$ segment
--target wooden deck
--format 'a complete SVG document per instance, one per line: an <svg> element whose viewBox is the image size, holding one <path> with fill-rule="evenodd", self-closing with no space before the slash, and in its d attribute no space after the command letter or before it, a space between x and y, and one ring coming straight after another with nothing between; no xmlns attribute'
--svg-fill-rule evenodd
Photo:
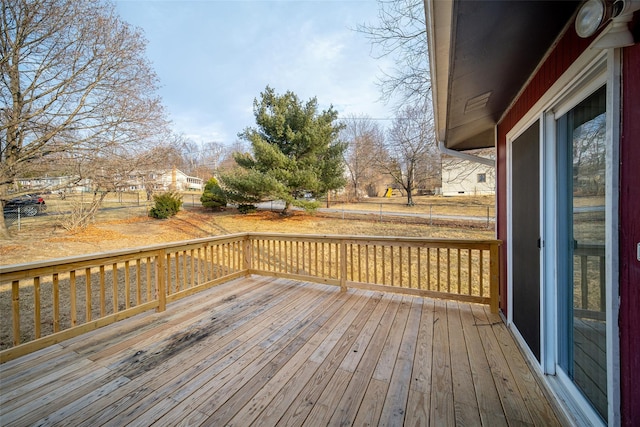
<svg viewBox="0 0 640 427"><path fill-rule="evenodd" d="M504 324L486 306L354 289L342 294L338 287L262 277L251 277L230 282L168 305L164 313L149 312L0 365L0 425L130 426L141 425L208 425L212 426L329 425L466 425L530 425L551 426L560 424Z"/></svg>

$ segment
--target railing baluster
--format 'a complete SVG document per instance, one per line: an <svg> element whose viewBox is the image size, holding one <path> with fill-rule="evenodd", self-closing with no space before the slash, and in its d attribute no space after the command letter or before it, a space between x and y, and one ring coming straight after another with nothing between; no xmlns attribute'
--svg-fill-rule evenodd
<svg viewBox="0 0 640 427"><path fill-rule="evenodd" d="M461 285L462 281L461 274L461 257L460 248L457 248L457 293L461 295Z"/></svg>
<svg viewBox="0 0 640 427"><path fill-rule="evenodd" d="M437 278L437 291L440 292L441 290L441 269L440 260L441 256L440 252L440 248L437 248L437 264L436 268Z"/></svg>
<svg viewBox="0 0 640 427"><path fill-rule="evenodd" d="M141 282L141 259L137 258L139 259L136 259L136 304L138 307L141 303L141 293L142 289Z"/></svg>
<svg viewBox="0 0 640 427"><path fill-rule="evenodd" d="M85 321L89 323L92 319L92 296L91 281L92 283L91 269L86 267L85 272Z"/></svg>
<svg viewBox="0 0 640 427"><path fill-rule="evenodd" d="M386 250L386 246L382 244L381 249L382 269L382 283L383 285L389 283L387 282L386 269L386 258L385 254Z"/></svg>
<svg viewBox="0 0 640 427"><path fill-rule="evenodd" d="M106 301L105 278L105 265L100 265L99 279L100 291L100 317L104 317L106 314Z"/></svg>
<svg viewBox="0 0 640 427"><path fill-rule="evenodd" d="M588 270L588 266L587 264L588 260L586 255L582 255L580 258L581 283L581 297L582 309L588 309L588 302L589 298L588 297L589 293L588 286L588 276L587 278Z"/></svg>
<svg viewBox="0 0 640 427"><path fill-rule="evenodd" d="M53 299L53 332L60 332L60 307L59 284L59 277L58 273L54 273L52 281Z"/></svg>
<svg viewBox="0 0 640 427"><path fill-rule="evenodd" d="M36 339L41 337L41 311L40 276L33 277L34 297L34 335Z"/></svg>
<svg viewBox="0 0 640 427"><path fill-rule="evenodd" d="M117 313L119 311L118 290L118 272L117 263L113 263L112 266L112 277L113 309L113 313Z"/></svg>
<svg viewBox="0 0 640 427"><path fill-rule="evenodd" d="M427 261L427 289L431 291L431 281L432 283L431 276L431 249L429 246L427 249L427 253L426 257Z"/></svg>
<svg viewBox="0 0 640 427"><path fill-rule="evenodd" d="M468 282L468 295L472 295L472 251L473 250L469 249L467 250L468 254Z"/></svg>
<svg viewBox="0 0 640 427"><path fill-rule="evenodd" d="M417 251L417 279L418 283L417 285L418 289L422 289L422 280L421 282L422 276L421 271L421 248L422 247L418 246Z"/></svg>
<svg viewBox="0 0 640 427"><path fill-rule="evenodd" d="M151 282L151 257L147 257L146 268L146 300L147 302L151 301L152 297L151 296L152 289Z"/></svg>
<svg viewBox="0 0 640 427"><path fill-rule="evenodd" d="M403 264L404 266L403 259L403 247L399 245L398 263L399 283L399 287L403 288Z"/></svg>
<svg viewBox="0 0 640 427"><path fill-rule="evenodd" d="M600 301L599 308L600 306L600 311L605 312L606 310L606 281L605 260L606 262L605 256L599 256L599 277Z"/></svg>
<svg viewBox="0 0 640 427"><path fill-rule="evenodd" d="M447 292L451 294L451 263L450 248L447 248Z"/></svg>
<svg viewBox="0 0 640 427"><path fill-rule="evenodd" d="M156 257L156 286L158 305L157 312L162 312L166 310L166 298L168 290L166 286L170 269L170 254L161 250Z"/></svg>
<svg viewBox="0 0 640 427"><path fill-rule="evenodd" d="M390 245L390 270L391 275L390 280L390 285L393 287L395 283L395 266L394 249L393 245Z"/></svg>
<svg viewBox="0 0 640 427"><path fill-rule="evenodd" d="M353 243L351 243L346 246L349 248L350 259L349 263L350 273L350 277L352 281L355 281L354 272L354 247Z"/></svg>
<svg viewBox="0 0 640 427"><path fill-rule="evenodd" d="M373 249L374 259L374 283L378 284L378 272L377 253L377 245L374 245Z"/></svg>
<svg viewBox="0 0 640 427"><path fill-rule="evenodd" d="M480 292L479 290L480 297L484 297L484 286L483 281L484 275L483 254L484 251L481 248L479 251L479 284Z"/></svg>
<svg viewBox="0 0 640 427"><path fill-rule="evenodd" d="M12 321L13 345L16 346L21 343L20 320L20 308L19 285L19 280L13 280L12 283Z"/></svg>
<svg viewBox="0 0 640 427"><path fill-rule="evenodd" d="M172 252L166 252L166 262L164 265L164 269L165 275L163 284L165 297L175 292L172 290L172 285L175 281L175 285L173 288L176 289L179 283L178 278L178 267L177 269L178 261L178 253L173 253L173 257L175 262L176 267L175 274L175 280L172 271L171 264Z"/></svg>
<svg viewBox="0 0 640 427"><path fill-rule="evenodd" d="M129 261L125 261L125 309L129 309L130 307L130 291L131 293L130 284L130 276L129 265L130 267Z"/></svg>
<svg viewBox="0 0 640 427"><path fill-rule="evenodd" d="M370 281L370 277L369 258L369 244L366 244L365 247L365 258L366 278L366 282L369 283Z"/></svg>
<svg viewBox="0 0 640 427"><path fill-rule="evenodd" d="M197 280L195 273L196 273L195 266L195 253L194 249L191 249L190 254L191 277L190 283L190 287L194 287L196 286L198 281Z"/></svg>
<svg viewBox="0 0 640 427"><path fill-rule="evenodd" d="M76 299L76 273L74 269L69 272L69 279L70 301L70 321L72 327L77 325Z"/></svg>

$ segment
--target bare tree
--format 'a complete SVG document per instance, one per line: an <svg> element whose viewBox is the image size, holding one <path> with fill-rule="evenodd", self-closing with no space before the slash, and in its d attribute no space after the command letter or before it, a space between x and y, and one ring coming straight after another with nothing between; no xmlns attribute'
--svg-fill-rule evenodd
<svg viewBox="0 0 640 427"><path fill-rule="evenodd" d="M157 78L144 56L146 42L140 31L131 27L117 16L113 5L106 0L87 1L67 0L3 0L0 15L0 98L2 106L0 128L0 198L6 198L16 178L32 164L45 158L62 154L67 158L76 160L75 167L133 158L156 141L153 137L164 131L164 114L160 101L156 96ZM0 236L8 236L4 216L0 216Z"/></svg>
<svg viewBox="0 0 640 427"><path fill-rule="evenodd" d="M397 65L392 71L384 73L380 78L380 85L383 99L388 101L396 95L400 97L400 104L414 104L420 102L424 102L424 98L430 93L431 84L428 60L428 53L426 23L423 0L378 0L378 22L361 24L355 28L369 38L372 45L375 56L379 58L386 57L391 57Z"/></svg>
<svg viewBox="0 0 640 427"><path fill-rule="evenodd" d="M395 182L406 192L408 206L414 205L412 196L417 184L424 182L439 172L440 158L434 143L434 129L433 118L423 103L418 106L407 106L400 110L388 132L385 145L389 155L389 159L380 159L379 166L392 177Z"/></svg>
<svg viewBox="0 0 640 427"><path fill-rule="evenodd" d="M345 118L343 122L345 126L341 133L341 139L348 144L344 157L348 175L353 197L359 199L365 188L370 188L375 185L374 180L379 175L376 168L377 158L381 156L380 150L384 148L384 133L376 123L367 116L360 116L352 115Z"/></svg>

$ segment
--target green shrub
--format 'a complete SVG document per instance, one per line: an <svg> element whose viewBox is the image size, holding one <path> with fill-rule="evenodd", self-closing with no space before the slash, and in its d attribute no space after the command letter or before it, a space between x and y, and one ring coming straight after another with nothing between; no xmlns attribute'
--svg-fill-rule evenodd
<svg viewBox="0 0 640 427"><path fill-rule="evenodd" d="M165 219L177 214L182 205L182 196L176 192L168 192L155 195L153 197L155 204L150 210L149 215L151 217L159 219Z"/></svg>
<svg viewBox="0 0 640 427"><path fill-rule="evenodd" d="M257 207L255 205L251 204L240 204L238 207L238 211L243 214L253 213L257 211Z"/></svg>
<svg viewBox="0 0 640 427"><path fill-rule="evenodd" d="M200 199L201 202L204 207L212 209L219 209L227 205L227 198L223 190L220 186L215 178L210 178L207 182L205 186L204 191Z"/></svg>

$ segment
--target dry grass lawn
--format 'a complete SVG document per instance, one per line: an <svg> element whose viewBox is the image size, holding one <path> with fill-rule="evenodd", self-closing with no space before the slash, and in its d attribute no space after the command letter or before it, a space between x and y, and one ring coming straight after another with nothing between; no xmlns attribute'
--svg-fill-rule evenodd
<svg viewBox="0 0 640 427"><path fill-rule="evenodd" d="M212 212L199 208L187 208L171 219L158 220L147 217L143 212L135 212L115 210L102 212L94 224L83 230L73 233L52 225L50 218L40 224L24 227L22 231L13 231L13 239L0 241L0 265L7 265L150 245L239 232L273 232L307 234L341 234L421 237L428 238L494 238L494 231L478 225L442 223L431 226L424 219L401 217L380 219L374 215L368 219L361 216L347 217L343 220L341 215L318 214L314 215L298 212L286 218L275 212L263 211L243 216L232 209L222 212Z"/></svg>

